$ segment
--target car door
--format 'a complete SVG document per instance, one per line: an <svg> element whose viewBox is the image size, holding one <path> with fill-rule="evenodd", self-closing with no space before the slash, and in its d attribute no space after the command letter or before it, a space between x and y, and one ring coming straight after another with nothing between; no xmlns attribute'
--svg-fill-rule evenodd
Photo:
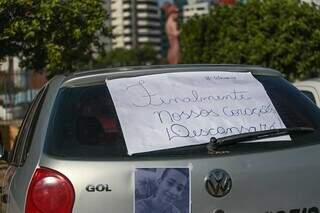
<svg viewBox="0 0 320 213"><path fill-rule="evenodd" d="M8 202L13 202L9 196L9 192L11 185L12 179L14 175L17 168L22 167L27 156L31 141L31 139L37 119L38 119L39 111L45 95L47 86L39 91L39 92L32 102L28 109L24 119L22 123L18 134L16 138L13 150L9 154L7 161L9 165L4 175L3 180L1 184L2 188L1 195L1 208L2 212L7 212L6 208Z"/></svg>

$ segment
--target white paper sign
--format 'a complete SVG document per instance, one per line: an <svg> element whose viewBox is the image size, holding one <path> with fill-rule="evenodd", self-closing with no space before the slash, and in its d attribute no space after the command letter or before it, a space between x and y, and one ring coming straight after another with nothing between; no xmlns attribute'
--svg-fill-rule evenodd
<svg viewBox="0 0 320 213"><path fill-rule="evenodd" d="M105 80L112 97L122 129L129 154L172 148L177 147L207 143L212 136L218 138L230 135L279 128L286 128L261 83L254 78L251 73L217 72L187 72L183 73L171 73L110 80Z"/></svg>

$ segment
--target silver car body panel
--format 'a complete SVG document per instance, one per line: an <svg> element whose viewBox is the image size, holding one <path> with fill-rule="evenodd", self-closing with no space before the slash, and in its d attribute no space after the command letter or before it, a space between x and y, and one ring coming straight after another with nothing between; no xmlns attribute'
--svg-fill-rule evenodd
<svg viewBox="0 0 320 213"><path fill-rule="evenodd" d="M316 160L320 154L320 145L285 150L245 155L226 156L218 156L190 159L135 161L73 161L59 160L43 155L40 162L40 166L52 168L66 175L74 185L76 196L73 212L78 213L94 212L99 213L106 212L114 213L133 212L134 202L134 174L135 168L147 167L189 167L191 171L191 199L192 213L212 213L214 209L220 209L225 212L236 213L276 212L280 210L287 212L291 209L319 206L320 184L313 184L319 182L320 171L314 168L320 168L320 162ZM206 192L204 181L209 172L214 169L222 169L228 172L232 179L232 189L226 197L214 198ZM86 192L86 186L90 184L109 184L111 192Z"/></svg>

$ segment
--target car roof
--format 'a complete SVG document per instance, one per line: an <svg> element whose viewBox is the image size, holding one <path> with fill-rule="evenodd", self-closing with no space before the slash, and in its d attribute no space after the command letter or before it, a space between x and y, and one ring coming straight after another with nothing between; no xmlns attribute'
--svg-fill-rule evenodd
<svg viewBox="0 0 320 213"><path fill-rule="evenodd" d="M179 72L195 72L199 71L216 72L250 72L255 75L277 76L282 77L281 73L273 69L263 67L259 66L249 65L229 65L221 64L217 65L213 64L179 64L177 65L161 65L139 66L120 67L99 69L72 73L66 76L63 83L63 86L74 86L78 84L92 84L96 82L101 82L101 80L110 79L122 78L127 77L133 77L145 75L151 75L164 73Z"/></svg>

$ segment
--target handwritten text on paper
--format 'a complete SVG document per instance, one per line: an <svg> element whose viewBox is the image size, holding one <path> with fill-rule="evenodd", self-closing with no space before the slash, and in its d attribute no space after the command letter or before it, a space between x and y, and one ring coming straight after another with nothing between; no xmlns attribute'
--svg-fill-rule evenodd
<svg viewBox="0 0 320 213"><path fill-rule="evenodd" d="M129 154L198 144L207 143L211 137L221 137L236 134L280 128L286 128L262 85L249 73L215 72L188 72L186 73L171 73L110 80L106 80L110 92L115 105L126 142Z"/></svg>

